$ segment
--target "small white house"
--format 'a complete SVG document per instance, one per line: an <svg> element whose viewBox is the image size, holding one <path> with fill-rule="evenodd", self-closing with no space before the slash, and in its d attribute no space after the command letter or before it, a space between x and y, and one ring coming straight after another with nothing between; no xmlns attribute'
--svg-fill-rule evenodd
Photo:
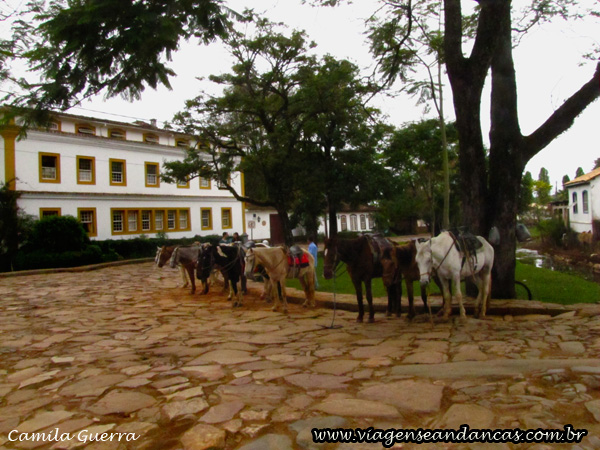
<svg viewBox="0 0 600 450"><path fill-rule="evenodd" d="M594 230L594 222L600 223L600 167L590 172L564 184L564 188L568 190L569 206L569 219L571 228L578 233L585 232L593 232L596 240L600 230Z"/></svg>
<svg viewBox="0 0 600 450"><path fill-rule="evenodd" d="M144 235L151 237L161 231L173 238L200 236L236 231L245 232L244 206L230 192L209 179L196 179L174 184L164 183L160 178L165 161L183 160L188 146L194 143L193 137L158 128L155 123L148 124L142 122L126 123L62 113L56 113L48 129L29 129L25 139L18 139L19 128L16 124L0 130L0 182L11 182L11 188L21 193L18 204L27 214L41 218L50 215L69 215L79 218L91 239L126 239ZM230 182L242 192L243 174L234 173Z"/></svg>
<svg viewBox="0 0 600 450"><path fill-rule="evenodd" d="M277 244L284 242L284 239L278 214L274 209L266 207L259 207L248 204L245 215L246 219L246 230L249 239L257 241L267 240L272 243ZM344 206L341 211L337 213L337 227L338 231L372 232L375 227L373 215L377 208L366 206L352 208ZM329 226L327 216L324 214L321 219L318 233L327 236L329 235ZM297 228L292 231L293 236L305 234L304 228Z"/></svg>

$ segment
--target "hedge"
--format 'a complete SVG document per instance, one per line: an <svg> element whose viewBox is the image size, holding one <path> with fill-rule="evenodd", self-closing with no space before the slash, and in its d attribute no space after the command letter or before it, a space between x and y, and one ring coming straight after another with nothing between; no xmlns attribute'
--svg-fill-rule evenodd
<svg viewBox="0 0 600 450"><path fill-rule="evenodd" d="M80 251L65 251L61 252L39 249L35 249L30 245L23 246L17 254L13 270L31 270L38 269L72 267L113 261L154 257L158 247L165 245L190 245L196 242L208 242L214 244L218 243L222 236L216 235L200 236L196 235L192 238L172 239L165 237L157 237L153 238L141 237L125 240L112 240L94 241Z"/></svg>

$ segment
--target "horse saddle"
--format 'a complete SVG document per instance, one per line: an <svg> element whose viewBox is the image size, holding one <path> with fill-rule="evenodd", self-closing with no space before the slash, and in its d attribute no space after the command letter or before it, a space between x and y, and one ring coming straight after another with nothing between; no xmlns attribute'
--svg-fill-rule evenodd
<svg viewBox="0 0 600 450"><path fill-rule="evenodd" d="M242 244L242 245L246 250L257 247L256 246L256 242L252 240L250 240L245 243Z"/></svg>
<svg viewBox="0 0 600 450"><path fill-rule="evenodd" d="M377 234L365 234L364 236L366 237L373 256L373 263L379 262L383 253L385 249L393 247L388 240L381 235Z"/></svg>
<svg viewBox="0 0 600 450"><path fill-rule="evenodd" d="M482 242L478 239L476 235L468 231L462 230L457 232L453 231L449 232L453 235L455 244L458 251L464 254L474 254L477 250L483 246Z"/></svg>
<svg viewBox="0 0 600 450"><path fill-rule="evenodd" d="M309 266L309 257L307 253L303 251L301 247L295 245L290 247L288 251L288 263L290 267L296 267L303 268Z"/></svg>

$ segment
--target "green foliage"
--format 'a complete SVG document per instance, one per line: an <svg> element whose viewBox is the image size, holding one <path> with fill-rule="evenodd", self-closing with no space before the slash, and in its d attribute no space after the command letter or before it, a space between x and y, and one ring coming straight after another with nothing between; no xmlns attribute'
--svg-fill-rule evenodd
<svg viewBox="0 0 600 450"><path fill-rule="evenodd" d="M153 239L145 239L136 238L132 239L114 240L95 241L102 249L103 253L108 254L116 254L119 259L135 259L155 256L157 247L164 245L171 245L166 242L161 244L159 240Z"/></svg>
<svg viewBox="0 0 600 450"><path fill-rule="evenodd" d="M197 135L203 146L189 150L185 161L167 163L163 178L167 181L199 176L216 180L228 189L239 200L276 209L280 216L285 237L290 242L293 223L301 221L313 228L316 218L315 214L328 204L337 207L344 201L361 202L375 195L379 171L374 156L384 130L370 121L378 112L363 106L372 90L360 81L358 68L347 61L338 61L328 56L319 60L308 52L314 44L308 42L304 33L297 31L284 34L273 24L265 20L258 20L254 36L233 32L227 40L228 48L235 62L229 73L211 76L211 80L223 87L223 95L215 97L201 96L187 102L185 110L176 116L175 123L184 132ZM230 175L240 169L253 186L243 195L230 184ZM287 213L291 211L295 213L291 221Z"/></svg>
<svg viewBox="0 0 600 450"><path fill-rule="evenodd" d="M131 99L139 99L146 86L154 88L161 84L170 88L170 78L176 74L168 64L182 39L196 38L205 43L226 36L232 20L243 18L217 0L203 0L150 2L127 0L76 1L31 2L16 23L10 48L21 50L15 57L26 59L32 71L39 74L43 82L30 85L22 83L30 92L16 101L15 105L37 108L28 119L40 121L47 117L42 112L54 108L67 109L77 101L103 91L109 96L122 95Z"/></svg>
<svg viewBox="0 0 600 450"><path fill-rule="evenodd" d="M580 167L578 167L576 171L576 175L575 176L576 178L584 175L585 174L584 170Z"/></svg>
<svg viewBox="0 0 600 450"><path fill-rule="evenodd" d="M72 250L59 252L37 249L30 251L23 251L18 253L16 258L15 265L15 270L28 270L52 268L63 268L80 266L100 263L105 261L101 248L96 245L89 245L83 249L75 251Z"/></svg>
<svg viewBox="0 0 600 450"><path fill-rule="evenodd" d="M587 303L596 303L600 297L600 284L585 280L578 276L543 268L539 268L532 265L517 263L515 276L516 280L523 281L531 291L534 299L546 302L562 304Z"/></svg>
<svg viewBox="0 0 600 450"><path fill-rule="evenodd" d="M540 221L536 226L539 232L542 242L550 244L557 246L562 246L562 238L564 234L568 232L568 229L561 218L559 217L557 218L553 218Z"/></svg>
<svg viewBox="0 0 600 450"><path fill-rule="evenodd" d="M410 124L394 132L382 154L382 164L389 168L393 177L388 191L379 205L381 214L378 220L378 224L388 223L390 227L406 232L412 231L406 221L423 218L430 222L434 219L432 210L441 210L443 187L442 141L438 120L432 119ZM447 138L450 145L449 162L451 173L450 181L454 191L458 182L457 153L456 145L458 138L454 124L448 124L447 129ZM451 222L457 223L458 203L458 195L451 197ZM437 218L442 218L440 213Z"/></svg>
<svg viewBox="0 0 600 450"><path fill-rule="evenodd" d="M552 188L548 172L545 168L541 168L539 175L537 180L533 182L533 188L536 194L536 200L539 205L546 205L551 200L550 195Z"/></svg>
<svg viewBox="0 0 600 450"><path fill-rule="evenodd" d="M169 239L165 237L124 239L120 240L112 240L94 241L102 250L105 255L116 255L112 260L135 259L153 257L155 256L157 248L166 245L191 245L196 242L217 244L222 237L218 235L213 235L201 236L197 235L191 238Z"/></svg>
<svg viewBox="0 0 600 450"><path fill-rule="evenodd" d="M88 236L80 222L75 217L69 216L51 216L42 219L35 223L28 246L28 248L43 251L51 252L82 251L89 242Z"/></svg>
<svg viewBox="0 0 600 450"><path fill-rule="evenodd" d="M16 253L19 241L18 237L19 223L18 213L19 209L17 203L20 194L13 190L9 189L9 183L7 182L0 187L0 269L9 270L13 258Z"/></svg>
<svg viewBox="0 0 600 450"><path fill-rule="evenodd" d="M158 233L157 231L155 238L159 241L166 241L168 238L168 234L164 231L159 231Z"/></svg>

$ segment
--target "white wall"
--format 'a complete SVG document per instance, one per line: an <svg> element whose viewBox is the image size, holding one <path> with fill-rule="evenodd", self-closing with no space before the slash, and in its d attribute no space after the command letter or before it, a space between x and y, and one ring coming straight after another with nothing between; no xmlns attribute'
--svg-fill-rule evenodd
<svg viewBox="0 0 600 450"><path fill-rule="evenodd" d="M271 235L270 226L270 220L269 216L272 214L277 214L275 210L256 210L249 206L246 211L246 215L247 233L249 238L258 241L266 239L270 239ZM371 213L363 212L346 212L337 214L337 221L338 231L342 230L341 225L342 217L346 215L346 222L348 226L347 231L367 232L371 232L372 228L368 219ZM329 228L326 217L322 217L320 223L318 231L319 234L325 235L325 227ZM350 215L357 215L357 230L350 230ZM293 236L301 235L307 233L302 227L292 230ZM361 228L360 216L365 215L365 228ZM248 225L250 221L254 222L255 227L252 231Z"/></svg>
<svg viewBox="0 0 600 450"><path fill-rule="evenodd" d="M60 208L61 215L78 216L78 208L96 208L97 236L92 239L129 239L145 233L127 234L112 234L112 224L111 209L189 209L191 231L164 231L171 237L190 237L196 235L220 234L224 231L242 233L244 229L244 213L241 202L236 201L229 191L218 188L216 182L212 181L210 189L200 188L198 179L191 180L187 189L160 181L159 187L147 187L145 180L145 162L158 163L162 174L164 161L182 160L186 150L175 145L177 135L160 130L146 130L160 137L160 145L143 143L143 130L129 129L125 123L121 126L92 123L96 128L96 136L74 135L76 120L61 120L60 132L30 130L25 139L16 142L15 156L17 180L16 187L22 194L19 205L27 214L38 217L42 208ZM60 183L40 182L39 152L60 154ZM77 184L77 156L94 157L94 184ZM109 159L126 160L126 184L122 186L110 185ZM201 208L212 208L212 230L201 230ZM233 226L224 230L221 223L221 208L231 208ZM126 129L126 141L105 137L111 128ZM232 176L232 185L241 192L242 178L238 172ZM0 163L0 176L4 179L4 142L2 142L2 155Z"/></svg>
<svg viewBox="0 0 600 450"><path fill-rule="evenodd" d="M595 189L592 183L587 183L568 188L569 204L569 215L570 225L573 230L579 233L584 232L593 231L592 226L592 218L595 210L600 212L600 206L597 206L600 199L600 191L597 186L597 182ZM588 211L584 213L583 202L583 192L587 190L588 196ZM575 203L573 197L576 193L577 212L574 211L574 207ZM597 216L598 212L595 213Z"/></svg>

